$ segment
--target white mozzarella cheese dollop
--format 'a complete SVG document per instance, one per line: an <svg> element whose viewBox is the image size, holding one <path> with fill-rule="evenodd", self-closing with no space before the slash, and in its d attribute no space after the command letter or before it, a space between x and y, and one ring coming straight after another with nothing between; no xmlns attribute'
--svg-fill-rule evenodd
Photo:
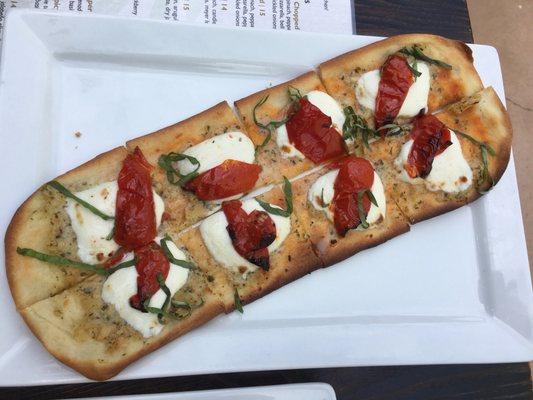
<svg viewBox="0 0 533 400"><path fill-rule="evenodd" d="M323 113L331 118L333 127L341 134L345 119L344 112L336 100L323 91L314 90L306 94L306 96L309 102L321 110ZM297 157L301 159L306 158L289 140L287 129L285 123L276 129L276 142L281 151L282 155L287 158Z"/></svg>
<svg viewBox="0 0 533 400"><path fill-rule="evenodd" d="M103 301L114 306L119 315L131 326L142 334L146 338L153 336L161 332L163 325L159 323L158 319L156 314L142 312L130 306L129 299L137 293L137 280L138 274L135 266L120 269L108 277L103 286L102 291L102 297ZM187 281L189 270L180 266L171 263L170 267L165 283L169 289L172 297ZM150 307L160 308L163 306L166 296L162 289L159 289L151 298L149 302ZM181 260L187 260L186 256L172 241L167 241L166 243L170 251L175 258ZM130 260L134 257L130 252L123 261ZM160 243L161 238L154 239Z"/></svg>
<svg viewBox="0 0 533 400"><path fill-rule="evenodd" d="M101 262L98 258L98 254L101 253L106 257L118 249L118 244L113 240L107 240L106 238L112 230L114 225L114 220L104 220L73 200L67 198L66 211L70 218L72 227L76 235L78 248L78 255L81 260L86 263L95 264ZM110 216L115 216L116 198L119 184L115 181L100 184L88 189L73 194ZM153 191L154 197L157 227L161 222L162 215L164 211L164 203L160 196Z"/></svg>
<svg viewBox="0 0 533 400"><path fill-rule="evenodd" d="M200 226L200 230L203 240L214 259L219 263L225 267L236 273L240 273L245 277L248 273L256 271L258 266L254 265L238 254L233 245L227 230L228 222L226 217L223 211L219 211L205 219ZM268 213L276 226L276 239L267 247L270 255L279 248L290 232L291 226L290 217L284 217ZM243 210L250 214L253 210L265 211L254 198L242 202L242 206ZM241 272L244 267L245 273Z"/></svg>
<svg viewBox="0 0 533 400"><path fill-rule="evenodd" d="M407 161L413 142L412 138L403 145L399 155L395 161L395 165L399 172L401 179L412 184L424 184L428 190L435 191L441 190L450 193L456 193L467 189L471 186L473 174L469 165L463 155L460 142L454 132L450 129L450 136L452 144L446 148L443 152L434 158L431 171L426 178L411 178L405 170L404 167Z"/></svg>
<svg viewBox="0 0 533 400"><path fill-rule="evenodd" d="M200 162L200 167L197 172L202 173L215 167L221 164L226 160L230 159L252 164L255 160L255 147L252 141L243 133L239 131L234 131L215 136L185 150L183 154L196 158ZM187 160L182 160L177 163L178 170L181 174L185 175L194 171L198 167Z"/></svg>
<svg viewBox="0 0 533 400"><path fill-rule="evenodd" d="M335 169L321 176L313 183L308 192L308 200L316 210L324 212L330 221L334 221L334 216L332 211L330 205L334 197L334 184L338 174L339 170ZM372 203L366 218L369 225L379 222L385 218L386 214L386 199L382 182L379 176L374 171L374 179L371 191L375 198L378 205L377 207Z"/></svg>
<svg viewBox="0 0 533 400"><path fill-rule="evenodd" d="M430 74L428 65L423 62L417 62L417 69L421 74L413 83L409 89L398 115L400 117L414 117L423 109L427 111L427 105L430 86ZM376 69L365 73L357 80L355 91L356 97L359 103L366 108L374 112L376 99L378 91L380 79L380 70Z"/></svg>

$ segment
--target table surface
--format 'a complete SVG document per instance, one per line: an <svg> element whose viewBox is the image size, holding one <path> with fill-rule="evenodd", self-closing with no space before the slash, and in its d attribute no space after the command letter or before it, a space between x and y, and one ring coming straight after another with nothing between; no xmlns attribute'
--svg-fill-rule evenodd
<svg viewBox="0 0 533 400"><path fill-rule="evenodd" d="M326 382L332 385L339 400L352 399L411 399L533 399L530 366L526 363L511 364L414 366L315 369L219 374L125 381L19 388L0 388L0 399L49 399L199 390L294 383L317 382ZM384 36L414 32L433 33L468 42L473 42L466 0L355 0L356 30L358 34Z"/></svg>

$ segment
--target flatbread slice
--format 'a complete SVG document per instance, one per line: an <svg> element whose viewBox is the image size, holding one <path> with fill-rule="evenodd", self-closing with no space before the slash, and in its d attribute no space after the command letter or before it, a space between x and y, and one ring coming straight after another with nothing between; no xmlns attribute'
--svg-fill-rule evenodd
<svg viewBox="0 0 533 400"><path fill-rule="evenodd" d="M344 238L338 235L332 222L328 220L324 212L316 209L308 200L308 192L312 184L321 176L330 171L327 167L319 171L305 176L295 181L293 187L295 210L303 226L309 237L314 249L324 266L330 266L352 256L361 251L378 245L401 234L409 232L409 224L392 199L389 192L385 191L387 202L386 216L384 220L367 229L359 230L350 230ZM381 171L376 166L376 174L381 175Z"/></svg>
<svg viewBox="0 0 533 400"><path fill-rule="evenodd" d="M173 152L181 153L188 148L214 136L231 131L240 131L246 134L227 102L222 102L206 110L183 121L150 134L128 141L125 146L132 152L138 146L149 162L155 166L152 176L152 182L155 190L163 199L167 207L166 209L171 218L167 222L168 227L174 231L180 231L192 225L218 209L216 204L203 202L197 199L193 193L184 190L180 187L169 183L164 170L158 166L158 160L161 155Z"/></svg>
<svg viewBox="0 0 533 400"><path fill-rule="evenodd" d="M473 183L467 190L453 194L440 191L430 191L422 184L413 185L397 178L399 173L394 165L394 161L399 153L401 147L408 139L407 135L396 137L392 137L374 143L369 156L384 163L383 170L387 172L384 179L387 188L404 214L412 224L451 211L475 200L480 197L482 193L491 187L490 179L482 181L483 164L480 147L461 135L457 134L463 154L473 173ZM453 131L466 133L476 140L490 145L496 151L494 156L488 154L488 172L494 184L498 182L505 170L509 160L511 147L512 129L507 112L493 88L489 87L464 100L449 106L443 111L434 115Z"/></svg>
<svg viewBox="0 0 533 400"><path fill-rule="evenodd" d="M97 380L106 380L116 375L132 362L154 351L174 339L200 326L223 312L223 307L218 298L211 293L205 282L205 277L199 272L190 272L187 284L175 294L174 299L189 302L196 305L188 316L178 321L169 320L160 333L149 338L145 338L125 322L111 305L104 303L101 296L102 288L105 278L95 275L55 296L38 302L20 311L24 319L32 331L50 353L60 361L90 379Z"/></svg>
<svg viewBox="0 0 533 400"><path fill-rule="evenodd" d="M329 94L345 107L351 105L357 114L365 118L372 127L374 123L372 113L358 102L355 93L356 82L366 72L379 69L390 55L405 47L411 47L415 45L422 49L424 54L434 59L440 60L452 66L451 70L429 63L430 81L430 88L428 100L429 113L446 105L460 100L465 97L472 95L483 88L482 82L473 65L472 50L463 42L447 39L439 36L426 34L406 34L391 37L344 54L319 65L319 74Z"/></svg>
<svg viewBox="0 0 533 400"><path fill-rule="evenodd" d="M178 238L195 262L204 270L208 277L213 292L217 294L224 304L227 314L235 309L235 290L237 290L241 303L247 304L323 266L315 254L307 234L296 213L292 212L291 217L291 231L277 251L270 255L270 267L267 272L259 268L245 279L239 274L231 271L217 262L210 253L203 240L199 228L194 228L185 232ZM260 196L262 200L284 208L284 196L282 190L278 187Z"/></svg>
<svg viewBox="0 0 533 400"><path fill-rule="evenodd" d="M59 254L78 261L76 236L70 225L70 220L64 208L65 197L52 188L43 185L22 204L14 216L7 230L5 238L6 262L6 269L9 285L17 308L21 309L46 298L54 295L86 278L91 273L68 267L63 267L42 262L32 258L19 255L16 251L17 247L28 247L49 254ZM96 157L88 162L55 179L73 191L79 191L101 183L116 180L127 152L125 148L119 147Z"/></svg>
<svg viewBox="0 0 533 400"><path fill-rule="evenodd" d="M279 121L285 119L289 110L291 102L288 93L289 87L298 90L302 96L313 90L326 91L316 72L309 72L294 79L279 85L258 92L235 102L236 109L250 137L256 146L260 146L257 151L257 161L264 169L257 186L281 182L284 176L290 179L314 166L313 162L306 158L302 159L297 157L287 158L283 156L283 150L276 144L276 133L274 128L271 138L266 145L262 146L269 133L268 130L262 129L255 123L253 110L264 98L269 97L261 106L256 108L256 119L263 124L267 124L272 121Z"/></svg>

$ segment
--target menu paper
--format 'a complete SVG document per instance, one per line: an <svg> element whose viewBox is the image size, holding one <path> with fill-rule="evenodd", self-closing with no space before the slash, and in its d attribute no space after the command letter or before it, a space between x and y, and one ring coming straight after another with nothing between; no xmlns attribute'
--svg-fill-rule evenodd
<svg viewBox="0 0 533 400"><path fill-rule="evenodd" d="M352 8L352 0L0 0L0 47L6 15L12 10L18 8L25 8L56 11L138 17L201 24L267 29L297 30L317 32L352 34L355 30Z"/></svg>

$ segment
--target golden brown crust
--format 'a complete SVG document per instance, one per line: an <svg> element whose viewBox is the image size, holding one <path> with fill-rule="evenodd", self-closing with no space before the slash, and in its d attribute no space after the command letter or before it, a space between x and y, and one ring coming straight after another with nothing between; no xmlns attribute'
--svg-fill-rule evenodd
<svg viewBox="0 0 533 400"><path fill-rule="evenodd" d="M299 179L293 184L294 201L296 213L304 226L304 230L308 232L315 251L325 266L330 266L347 258L361 251L378 245L392 238L409 231L409 225L386 191L385 195L387 200L387 210L385 219L369 229L359 230L350 230L345 237L339 237L336 232L333 223L328 220L324 212L316 210L308 200L308 191L312 184L321 176L331 170L326 168ZM377 170L378 176L381 171Z"/></svg>
<svg viewBox="0 0 533 400"><path fill-rule="evenodd" d="M430 111L439 109L447 104L457 101L482 89L483 85L473 65L472 51L464 43L429 34L405 34L391 37L347 53L319 65L319 72L325 87L332 96L344 106L352 106L356 112L373 123L372 113L357 102L354 91L357 80L363 73L380 68L388 56L398 51L404 47L416 44L422 48L425 54L432 58L441 60L453 66L452 71L433 65L429 65L432 77L428 102L428 106Z"/></svg>
<svg viewBox="0 0 533 400"><path fill-rule="evenodd" d="M63 208L64 204L64 197L54 190L43 186L34 193L19 207L8 228L5 237L6 271L10 288L17 308L21 309L45 298L52 296L85 278L88 274L73 268L63 267L47 264L31 258L19 255L16 251L17 247L27 247L46 252L52 248L57 252L70 252L69 256L75 259L77 254L75 238L70 231L69 235L70 223ZM72 190L76 191L105 182L115 180L121 167L123 160L127 153L126 148L120 147L102 154L55 179Z"/></svg>
<svg viewBox="0 0 533 400"><path fill-rule="evenodd" d="M268 95L267 101L256 110L257 120L261 123L266 124L271 121L283 120L286 116L289 108L290 102L288 91L289 86L299 90L302 96L313 90L326 91L318 76L315 72L309 72L294 79L279 85L258 92L235 102L236 109L250 137L256 146L261 145L269 133L255 124L253 116L253 108ZM283 177L291 178L315 166L309 159L301 159L297 157L285 158L282 154L282 150L276 145L276 132L272 132L272 138L266 146L259 149L257 155L258 163L264 168L257 186L281 182Z"/></svg>
<svg viewBox="0 0 533 400"><path fill-rule="evenodd" d="M455 194L448 194L441 191L433 192L426 189L424 185L413 185L398 179L398 172L393 163L399 152L402 145L409 137L393 137L379 142L372 146L371 158L384 163L385 183L399 207L412 224L450 211L472 202L481 196L476 187L481 174L482 167L481 154L479 147L458 134L463 154L473 171L474 183L468 190ZM466 133L478 140L490 144L496 153L495 157L489 156L489 171L495 183L499 180L506 168L510 155L512 136L512 130L508 115L497 95L492 88L487 88L472 96L448 107L435 115L453 130ZM480 190L487 190L490 185L488 181L481 185Z"/></svg>
<svg viewBox="0 0 533 400"><path fill-rule="evenodd" d="M151 164L155 166L152 176L152 183L157 193L163 198L167 211L171 217L164 228L176 233L194 224L215 211L215 205L199 201L194 194L168 182L165 172L157 164L160 155L172 152L182 152L188 148L214 136L231 131L241 131L245 133L235 115L227 102L221 102L213 107L178 123L158 131L127 142L127 148L132 151L138 146Z"/></svg>
<svg viewBox="0 0 533 400"><path fill-rule="evenodd" d="M56 296L46 299L20 311L24 319L32 331L50 353L60 361L90 379L97 380L107 380L119 373L131 363L163 346L167 343L202 325L223 312L223 307L216 297L209 292L204 293L204 303L201 307L194 309L189 317L180 321L169 323L160 334L146 339L123 322L111 306L106 306L101 299L102 277L93 276Z"/></svg>
<svg viewBox="0 0 533 400"><path fill-rule="evenodd" d="M294 212L291 216L291 231L279 249L270 256L270 267L267 272L259 268L244 280L240 274L232 272L217 262L212 256L203 241L199 228L194 228L183 233L179 239L191 256L200 266L210 278L211 290L219 296L223 302L228 313L234 310L234 291L236 287L243 304L249 303L300 277L321 267L321 263L314 253L307 235ZM284 207L284 197L281 189L277 187L260 197L265 201Z"/></svg>

